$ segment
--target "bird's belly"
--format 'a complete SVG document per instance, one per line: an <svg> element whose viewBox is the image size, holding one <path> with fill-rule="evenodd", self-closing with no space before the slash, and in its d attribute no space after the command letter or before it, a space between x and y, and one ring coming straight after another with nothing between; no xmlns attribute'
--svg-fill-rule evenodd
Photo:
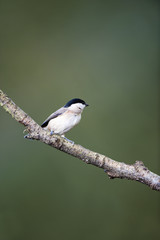
<svg viewBox="0 0 160 240"><path fill-rule="evenodd" d="M61 135L68 131L80 122L81 116L82 115L75 115L71 114L73 115L69 115L66 117L65 115L57 117L57 118L50 120L49 124L48 125L48 129L52 131L56 134L60 134Z"/></svg>

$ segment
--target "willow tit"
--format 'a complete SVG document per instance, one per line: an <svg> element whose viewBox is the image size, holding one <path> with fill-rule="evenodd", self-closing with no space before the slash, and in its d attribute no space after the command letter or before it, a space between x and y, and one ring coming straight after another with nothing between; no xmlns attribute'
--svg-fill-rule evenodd
<svg viewBox="0 0 160 240"><path fill-rule="evenodd" d="M63 137L64 137L64 133L68 132L68 131L80 122L81 118L81 113L82 113L84 108L89 105L82 100L77 98L75 98L66 103L66 104L55 112L50 115L43 123L43 124L40 126L46 130L49 130L51 135L53 134L57 134L62 136Z"/></svg>

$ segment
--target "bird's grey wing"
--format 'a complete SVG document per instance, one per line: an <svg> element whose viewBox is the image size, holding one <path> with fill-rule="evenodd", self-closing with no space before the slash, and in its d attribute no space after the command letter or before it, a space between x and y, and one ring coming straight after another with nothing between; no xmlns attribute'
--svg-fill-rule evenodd
<svg viewBox="0 0 160 240"><path fill-rule="evenodd" d="M57 111L53 113L42 123L41 127L43 128L47 126L50 120L55 118L67 111L67 108L63 107L57 110Z"/></svg>

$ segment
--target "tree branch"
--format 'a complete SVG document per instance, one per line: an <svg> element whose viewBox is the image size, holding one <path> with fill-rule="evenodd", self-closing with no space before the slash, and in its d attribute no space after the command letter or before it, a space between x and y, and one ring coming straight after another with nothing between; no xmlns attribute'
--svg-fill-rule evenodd
<svg viewBox="0 0 160 240"><path fill-rule="evenodd" d="M149 186L150 188L155 190L160 191L160 176L157 175L150 171L144 166L143 162L137 161L132 165L128 165L122 162L118 162L108 157L98 153L94 152L79 145L70 143L63 138L57 135L50 136L49 132L44 130L28 115L21 109L5 94L0 89L0 105L17 121L27 127L28 135L24 136L28 139L38 140L59 150L78 158L87 164L91 164L100 168L104 169L105 171L111 179L118 178L138 181Z"/></svg>

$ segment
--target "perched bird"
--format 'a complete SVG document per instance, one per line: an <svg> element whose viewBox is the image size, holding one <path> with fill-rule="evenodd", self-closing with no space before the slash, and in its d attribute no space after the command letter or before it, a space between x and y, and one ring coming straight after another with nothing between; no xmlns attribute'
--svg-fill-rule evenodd
<svg viewBox="0 0 160 240"><path fill-rule="evenodd" d="M43 123L43 124L40 126L46 130L49 130L51 135L53 134L57 134L62 136L63 137L64 137L64 133L68 132L68 131L80 122L81 118L81 113L82 113L84 108L89 105L82 100L78 98L74 98L68 102L62 107L55 112L50 115Z"/></svg>

